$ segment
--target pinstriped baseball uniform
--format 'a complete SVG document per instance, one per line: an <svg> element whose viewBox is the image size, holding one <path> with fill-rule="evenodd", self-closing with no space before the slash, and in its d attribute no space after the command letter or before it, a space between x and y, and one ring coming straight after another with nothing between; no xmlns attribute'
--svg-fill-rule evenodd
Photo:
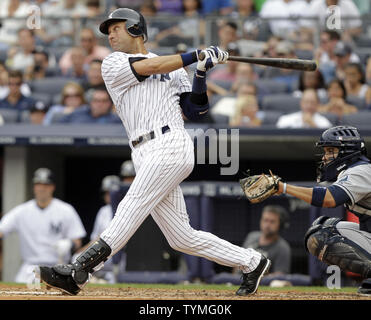
<svg viewBox="0 0 371 320"><path fill-rule="evenodd" d="M238 247L207 232L194 230L190 225L183 195L179 185L192 171L194 166L194 148L192 140L184 128L181 109L179 103L179 95L184 92L190 92L192 88L185 69L179 69L168 74L145 77L137 76L129 63L139 57L156 57L151 52L147 55L139 54L128 54L120 52L115 52L104 59L102 66L102 75L108 89L125 128L130 141L137 139L140 135L146 134L153 130L155 138L135 146L131 142L132 158L135 168L136 176L128 192L119 205L113 219L107 229L101 234L101 238L112 248L111 256L123 247L150 213L163 232L171 247L185 253L203 257L225 266L238 267L244 272L250 272L256 268L260 261L261 254L254 250ZM171 129L164 133L161 128L167 126Z"/></svg>

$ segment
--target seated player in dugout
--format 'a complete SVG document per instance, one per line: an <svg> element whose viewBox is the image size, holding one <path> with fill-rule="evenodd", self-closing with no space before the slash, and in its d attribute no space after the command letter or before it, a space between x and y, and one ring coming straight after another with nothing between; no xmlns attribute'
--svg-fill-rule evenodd
<svg viewBox="0 0 371 320"><path fill-rule="evenodd" d="M260 222L260 231L253 231L247 234L242 246L245 248L252 248L260 252L270 259L272 263L269 274L269 276L273 276L285 274L289 274L291 267L291 249L289 243L281 237L281 232L289 227L289 214L284 207L277 205L267 205L262 210Z"/></svg>
<svg viewBox="0 0 371 320"><path fill-rule="evenodd" d="M371 167L370 160L366 157L367 153L364 140L361 136L357 128L350 126L335 126L323 132L316 146L323 149L321 161L318 167L317 182L327 186L318 186L311 188L296 186L279 181L279 187L278 194L285 193L298 198L314 206L331 208L343 205L360 219L358 223L343 221L338 218L330 218L326 216L321 216L314 221L305 235L305 246L308 251L322 261L330 265L337 265L343 271L349 271L360 275L364 279L358 290L359 294L371 295Z"/></svg>

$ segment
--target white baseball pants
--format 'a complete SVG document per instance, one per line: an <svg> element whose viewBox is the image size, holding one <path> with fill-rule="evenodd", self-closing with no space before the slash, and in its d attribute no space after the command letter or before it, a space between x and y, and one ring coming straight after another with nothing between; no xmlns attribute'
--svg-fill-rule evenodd
<svg viewBox="0 0 371 320"><path fill-rule="evenodd" d="M244 272L252 272L260 262L261 254L253 249L246 249L232 244L210 233L193 229L190 225L183 195L179 184L192 172L194 165L194 146L190 137L184 128L171 128L171 131L164 134L159 134L159 130L155 130L156 138L146 142L134 149L132 153L132 158L136 171L136 176L128 192L119 205L113 219L106 230L101 234L101 238L111 247L113 255L125 245L150 213L166 238L170 246L174 249L188 254L202 257L222 265L232 267L237 267Z"/></svg>

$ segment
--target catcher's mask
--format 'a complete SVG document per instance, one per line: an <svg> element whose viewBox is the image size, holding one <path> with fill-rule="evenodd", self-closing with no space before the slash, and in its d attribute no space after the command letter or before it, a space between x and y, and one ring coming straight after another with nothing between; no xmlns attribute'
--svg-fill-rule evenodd
<svg viewBox="0 0 371 320"><path fill-rule="evenodd" d="M339 173L347 168L351 165L360 160L365 160L370 161L366 158L367 152L365 146L364 140L360 135L356 127L349 126L337 126L328 129L322 133L320 140L316 143L316 147L322 148L327 147L333 147L339 149L338 155L326 163L323 159L323 152L321 155L321 160L317 168L317 182L322 182L326 181L331 182L335 181Z"/></svg>
<svg viewBox="0 0 371 320"><path fill-rule="evenodd" d="M108 29L110 25L115 22L122 21L126 21L126 27L127 31L131 36L136 37L143 36L144 42L146 42L148 38L147 31L146 23L144 18L141 13L131 9L127 8L120 8L115 10L109 15L107 19L100 24L99 29L103 34L108 35Z"/></svg>

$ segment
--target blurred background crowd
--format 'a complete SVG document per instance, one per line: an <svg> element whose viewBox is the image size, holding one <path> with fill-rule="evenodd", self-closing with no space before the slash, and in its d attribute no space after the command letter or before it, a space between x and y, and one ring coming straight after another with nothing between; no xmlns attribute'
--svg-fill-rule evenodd
<svg viewBox="0 0 371 320"><path fill-rule="evenodd" d="M57 123L94 123L99 124L120 123L111 100L105 88L100 69L102 61L111 51L106 38L98 30L99 23L116 7L129 7L140 11L146 17L149 40L146 47L158 55L180 53L215 44L232 55L315 59L320 67L314 72L302 72L234 62L216 66L208 73L208 91L211 110L202 122L223 124L227 126L248 127L274 126L278 128L324 128L343 123L357 125L371 123L371 1L352 0L99 0L2 0L0 4L0 124L17 123L29 123L41 125L51 125ZM188 70L191 81L194 66L190 66Z"/></svg>

